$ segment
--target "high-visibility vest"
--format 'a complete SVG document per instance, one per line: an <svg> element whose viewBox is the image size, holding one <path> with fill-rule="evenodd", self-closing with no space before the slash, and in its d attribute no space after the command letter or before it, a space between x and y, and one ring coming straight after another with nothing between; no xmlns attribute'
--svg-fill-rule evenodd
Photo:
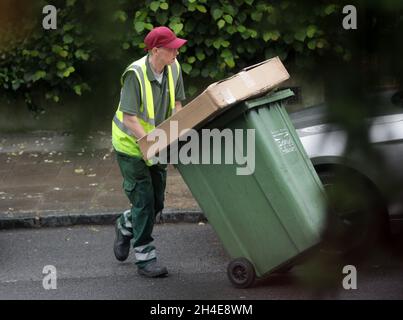
<svg viewBox="0 0 403 320"><path fill-rule="evenodd" d="M147 74L146 62L147 56L146 56L129 65L124 72L121 78L122 86L125 74L130 71L134 71L140 84L141 93L140 91L141 103L136 116L147 134L155 128L154 109L153 96L151 84ZM112 143L116 151L133 156L143 157L139 147L139 146L133 134L123 123L123 112L120 111L120 102L112 122ZM169 116L175 112L175 90L179 75L180 66L176 58L175 61L172 65L167 65L168 73L169 107Z"/></svg>

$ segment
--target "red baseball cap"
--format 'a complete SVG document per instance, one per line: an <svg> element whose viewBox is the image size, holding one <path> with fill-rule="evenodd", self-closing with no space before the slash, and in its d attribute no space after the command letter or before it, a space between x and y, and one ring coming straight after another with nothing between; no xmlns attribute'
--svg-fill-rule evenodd
<svg viewBox="0 0 403 320"><path fill-rule="evenodd" d="M151 30L145 37L144 42L146 46L146 50L150 50L155 47L159 47L172 48L177 49L184 45L188 41L177 37L173 31L166 27L162 26L161 27L157 27Z"/></svg>

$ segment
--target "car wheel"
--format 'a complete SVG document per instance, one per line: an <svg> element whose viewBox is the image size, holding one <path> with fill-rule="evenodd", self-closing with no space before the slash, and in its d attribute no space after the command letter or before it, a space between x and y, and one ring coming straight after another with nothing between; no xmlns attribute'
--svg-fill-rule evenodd
<svg viewBox="0 0 403 320"><path fill-rule="evenodd" d="M364 254L375 244L385 237L387 228L387 210L375 188L362 177L349 171L327 171L325 172L320 172L319 176L324 186L328 198L327 215L327 221L323 237L325 246L328 250L343 254Z"/></svg>

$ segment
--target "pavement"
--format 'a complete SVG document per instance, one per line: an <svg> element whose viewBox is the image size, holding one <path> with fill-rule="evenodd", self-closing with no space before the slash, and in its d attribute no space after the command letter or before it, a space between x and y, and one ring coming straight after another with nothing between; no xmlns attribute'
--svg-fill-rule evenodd
<svg viewBox="0 0 403 320"><path fill-rule="evenodd" d="M209 223L165 223L156 225L153 232L159 261L169 269L168 277L156 279L145 278L137 274L133 249L126 261L120 262L115 259L113 252L114 229L112 225L92 225L67 227L0 230L0 300L46 300L82 299L99 300L121 299L134 300L149 300L155 306L161 302L175 307L180 300L193 300L192 304L199 304L205 300L220 300L203 304L224 304L227 300L231 304L253 304L255 314L255 300L264 300L264 309L267 313L268 300L297 300L326 299L355 300L359 299L382 300L388 299L399 300L403 299L403 256L395 255L396 251L386 250L381 251L374 248L368 258L359 262L347 261L343 262L322 257L318 253L305 263L296 266L286 273L274 273L264 279L258 279L250 289L238 289L232 286L226 274L227 267L231 260L217 234ZM346 264L355 266L355 281L351 277L354 273L343 270ZM345 289L344 285L346 281L355 288ZM50 280L49 276L53 268L54 282ZM269 255L271 243L264 248ZM135 304L136 314L141 314L142 306L139 312Z"/></svg>
<svg viewBox="0 0 403 320"><path fill-rule="evenodd" d="M0 229L24 227L52 227L82 224L111 224L125 210L129 208L130 204L122 189L122 178L111 145L109 132L97 131L78 137L68 133L40 132L13 134L1 134L0 142ZM168 172L165 207L160 218L165 222L195 222L204 221L205 217L179 173L173 166L168 166Z"/></svg>

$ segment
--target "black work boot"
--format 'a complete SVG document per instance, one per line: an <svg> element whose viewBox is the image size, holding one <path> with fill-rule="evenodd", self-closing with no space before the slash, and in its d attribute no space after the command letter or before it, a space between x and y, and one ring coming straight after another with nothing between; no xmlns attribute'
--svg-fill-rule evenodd
<svg viewBox="0 0 403 320"><path fill-rule="evenodd" d="M152 260L152 261L148 263L143 267L138 267L138 272L139 274L144 276L153 278L156 277L162 277L167 275L168 271L166 267L158 265L156 260Z"/></svg>
<svg viewBox="0 0 403 320"><path fill-rule="evenodd" d="M115 227L115 231L116 235L114 243L114 253L117 260L121 261L125 261L129 255L130 247L130 242L131 238L122 234L118 227L118 225L116 222Z"/></svg>

